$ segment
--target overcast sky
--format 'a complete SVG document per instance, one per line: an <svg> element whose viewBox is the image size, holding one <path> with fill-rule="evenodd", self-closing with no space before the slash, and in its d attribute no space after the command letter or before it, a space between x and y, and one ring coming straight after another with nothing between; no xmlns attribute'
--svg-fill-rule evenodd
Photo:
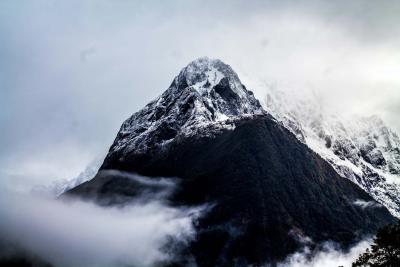
<svg viewBox="0 0 400 267"><path fill-rule="evenodd" d="M104 155L112 142L122 121L163 92L181 68L193 59L203 56L221 59L235 69L246 85L258 79L283 89L315 90L340 113L356 112L368 115L377 114L400 133L400 48L400 1L356 1L122 1L0 1L0 185L23 190L37 184L46 184L52 181L74 177L95 158ZM256 88L255 93L260 99L264 94L262 88Z"/></svg>

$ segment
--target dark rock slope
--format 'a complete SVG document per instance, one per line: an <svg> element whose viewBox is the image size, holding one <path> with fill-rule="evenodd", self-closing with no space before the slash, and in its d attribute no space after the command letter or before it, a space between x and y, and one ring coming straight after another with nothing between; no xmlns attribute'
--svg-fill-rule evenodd
<svg viewBox="0 0 400 267"><path fill-rule="evenodd" d="M207 203L215 205L196 223L197 237L187 248L199 266L242 266L280 261L301 247L307 237L315 243L332 240L346 246L367 234L373 233L380 227L395 220L384 207L365 208L356 203L374 201L371 197L352 182L339 176L333 168L269 115L263 112L251 93L242 84L230 67L219 61L203 59L192 62L192 74L197 72L199 78L194 83L185 73L185 68L170 87L180 91L180 98L184 94L190 95L192 100L185 98L185 105L176 102L176 97L169 96L174 103L167 110L160 108L157 117L153 116L157 100L125 122L100 170L116 169L152 177L178 177L182 180L179 189L169 197L173 205L197 205ZM127 181L108 179L100 174L91 180L69 191L67 195L91 196L100 201L111 195L122 196L125 200L138 195L134 185ZM208 82L210 78L219 76L219 81ZM205 103L206 109L199 108L197 103ZM220 119L210 116L203 114L217 114ZM173 120L166 120L171 114L175 116ZM204 72L212 74L201 77ZM236 101L229 105L228 101Z"/></svg>

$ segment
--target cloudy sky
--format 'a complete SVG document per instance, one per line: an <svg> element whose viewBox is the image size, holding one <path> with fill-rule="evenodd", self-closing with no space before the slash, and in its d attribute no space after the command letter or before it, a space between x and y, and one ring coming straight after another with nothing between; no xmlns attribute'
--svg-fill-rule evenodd
<svg viewBox="0 0 400 267"><path fill-rule="evenodd" d="M245 84L261 81L283 89L315 90L340 113L378 114L393 128L400 133L400 75L400 2L364 0L343 1L142 1L5 1L0 1L0 185L24 191L37 184L47 184L59 179L67 179L75 176L97 157L104 155L124 120L166 89L180 69L193 59L203 56L222 59L236 70ZM261 99L265 93L262 88L252 88Z"/></svg>

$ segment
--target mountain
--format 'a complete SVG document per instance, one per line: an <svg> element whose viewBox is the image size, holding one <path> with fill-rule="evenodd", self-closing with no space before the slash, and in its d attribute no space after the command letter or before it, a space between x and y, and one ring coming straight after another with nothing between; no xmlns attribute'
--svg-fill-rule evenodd
<svg viewBox="0 0 400 267"><path fill-rule="evenodd" d="M199 266L244 266L276 263L305 245L314 246L323 241L332 240L346 247L368 234L372 234L380 227L395 220L385 208L376 204L364 206L359 203L376 203L369 195L348 179L343 179L327 162L301 142L287 129L263 109L253 93L247 90L231 67L218 60L202 58L192 62L182 70L163 94L124 122L97 175L92 179L68 191L64 196L93 198L104 205L122 204L141 195L144 189L129 179L104 175L111 170L117 170L134 173L150 177L179 177L179 187L168 197L171 205L186 206L209 205L209 209L195 222L196 236L174 263L178 266L186 266L194 262Z"/></svg>
<svg viewBox="0 0 400 267"><path fill-rule="evenodd" d="M388 208L393 215L400 219L400 137L377 116L364 117L356 116L345 118L336 113L326 111L315 94L290 95L276 89L270 88L263 104L266 110L276 118L279 122L296 135L299 140L307 145L331 164L340 175L349 179L358 185L371 195L378 202Z"/></svg>
<svg viewBox="0 0 400 267"><path fill-rule="evenodd" d="M63 179L55 181L49 185L41 185L35 186L32 190L33 193L40 195L59 196L66 191L75 187L93 178L97 173L102 164L103 160L97 158L91 162L86 168L75 177L71 179Z"/></svg>
<svg viewBox="0 0 400 267"><path fill-rule="evenodd" d="M255 98L253 94L242 85L236 73L229 67L219 60L211 61L205 57L193 62L183 69L173 81L170 87L159 97L150 103L143 109L124 122L105 160L104 168L107 168L107 164L114 156L127 155L134 151L136 155L140 152L145 153L153 148L162 146L168 143L178 136L189 136L196 135L198 130L209 127L224 128L234 125L229 121L240 117L263 113L260 103Z"/></svg>

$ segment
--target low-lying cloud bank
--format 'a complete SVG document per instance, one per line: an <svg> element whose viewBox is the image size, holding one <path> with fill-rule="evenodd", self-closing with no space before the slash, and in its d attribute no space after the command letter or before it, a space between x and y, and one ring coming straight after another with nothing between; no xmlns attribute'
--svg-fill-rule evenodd
<svg viewBox="0 0 400 267"><path fill-rule="evenodd" d="M135 266L148 267L179 260L181 250L195 237L193 222L206 211L206 207L190 208L182 208L168 206L166 199L176 187L175 180L150 178L113 170L100 173L107 176L127 179L136 185L149 190L142 190L135 199L127 204L110 207L104 207L91 202L76 199L67 201L51 198L46 194L39 196L38 192L29 194L13 193L6 191L0 192L0 261L15 256L15 248L33 257L38 258L56 267L73 267L77 266L94 267L106 267ZM300 231L295 229L288 234L297 238L305 246L302 250L291 255L283 262L278 264L278 267L328 267L349 266L371 243L371 239L365 239L348 250L344 251L335 243L329 242L316 246L320 248L315 250L309 249L315 245L312 239L302 235ZM380 204L356 200L353 204L368 208L373 208ZM191 259L186 259L186 263L191 263Z"/></svg>
<svg viewBox="0 0 400 267"><path fill-rule="evenodd" d="M167 206L162 199L156 199L144 202L136 202L123 207L101 207L93 203L76 200L67 202L49 198L45 198L29 194L19 194L7 192L0 192L0 230L1 242L7 242L58 267L86 266L106 267L115 266L152 266L160 262L168 262L174 256L171 250L166 250L165 246L167 242L175 241L180 244L185 244L194 236L193 221L200 213L201 209L177 208ZM1 257L8 257L11 252L1 248L2 253Z"/></svg>

